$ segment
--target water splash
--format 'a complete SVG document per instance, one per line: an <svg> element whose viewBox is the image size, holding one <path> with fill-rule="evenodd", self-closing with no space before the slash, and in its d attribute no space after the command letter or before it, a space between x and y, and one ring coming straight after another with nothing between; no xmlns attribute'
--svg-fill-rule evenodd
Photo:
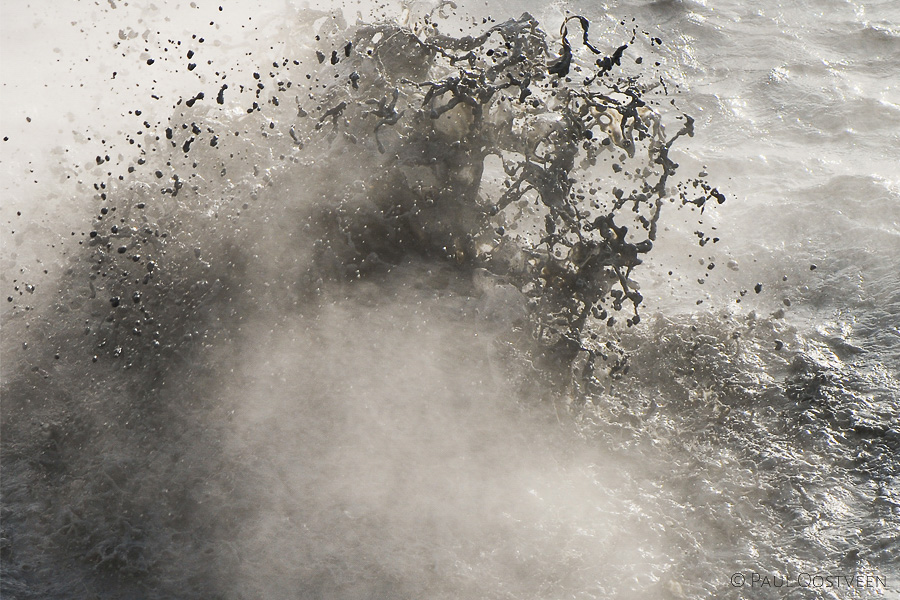
<svg viewBox="0 0 900 600"><path fill-rule="evenodd" d="M14 315L5 326L30 345L4 382L4 586L21 596L70 597L84 589L103 595L317 597L643 597L736 594L722 578L757 554L759 569L802 569L851 550L842 530L777 540L778 527L791 516L814 525L812 495L826 498L829 519L862 510L869 498L795 481L799 471L813 481L835 459L854 477L852 436L861 436L885 482L897 468L888 455L893 433L883 417L841 413L848 397L864 409L867 399L843 394L842 365L775 318L639 319L641 263L654 249L668 203L699 210L724 197L705 180L679 180L669 150L692 131L692 120L667 106L666 82L627 62L632 40L592 41L587 20L572 16L551 36L527 14L459 37L443 35L435 13L414 22L345 23L337 14L311 13L303 18L321 23L317 41L239 76L185 90L157 135L133 135L138 158L131 164L106 151L98 155L97 209L87 245L56 293L46 294L37 319ZM891 535L867 529L852 541L890 549ZM895 500L885 483L874 494L888 520ZM778 351L825 357L795 364ZM821 464L798 468L798 457L812 451ZM608 328L622 310L629 328ZM640 367L629 377L626 354ZM798 430L791 418L816 424ZM789 516L772 497L789 501Z"/></svg>
<svg viewBox="0 0 900 600"><path fill-rule="evenodd" d="M442 35L429 17L414 27L387 22L347 26L338 15L327 15L314 55L272 62L270 69L253 73L253 86L236 86L253 96L244 116L205 106L213 91L187 94L156 143L137 143L141 153L124 180L100 183L102 207L89 238L94 251L89 295L113 308L98 345L136 360L185 336L195 308L213 296L232 293L249 270L263 269L283 294L299 298L319 288L319 282L373 277L415 257L484 270L517 288L527 301L531 326L550 352L567 364L579 351L606 360L607 354L588 341L586 332L600 322L612 326L617 312L629 306L628 327L640 321L639 264L653 247L663 207L668 202L701 208L725 197L705 181L677 181L670 149L680 137L693 134L693 119L677 113L678 132L668 136L656 94L665 94L665 81L642 82L642 75L617 72L627 43L606 55L588 40L588 20L570 16L561 28L562 46L559 57L548 47L546 34L528 13L464 38ZM587 61L569 42L568 26L575 20L583 29L583 46L597 57ZM201 246L195 239L224 222L236 223L233 231ZM216 103L224 105L228 84L220 86Z"/></svg>

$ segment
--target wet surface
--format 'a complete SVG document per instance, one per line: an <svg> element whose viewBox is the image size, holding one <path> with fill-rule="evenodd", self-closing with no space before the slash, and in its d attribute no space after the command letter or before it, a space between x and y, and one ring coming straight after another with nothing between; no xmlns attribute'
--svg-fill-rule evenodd
<svg viewBox="0 0 900 600"><path fill-rule="evenodd" d="M130 129L89 138L75 174L81 195L67 219L42 223L27 212L12 217L4 237L2 586L8 597L438 598L745 598L894 597L900 548L898 338L896 188L872 176L836 177L823 185L781 185L793 213L765 204L758 214L777 231L780 219L807 215L786 239L796 254L780 263L758 248L761 238L721 224L716 215L736 202L715 168L693 164L721 141L679 157L676 150L699 135L704 96L681 93L665 62L690 47L629 19L596 18L569 15L545 25L532 16L477 19L449 35L461 17L449 6L350 25L340 13L301 11L268 24L268 47L229 45L213 33L230 8L196 9L204 28L171 40L133 24L113 35L150 105L120 110ZM735 586L735 573L794 582L790 592L777 585ZM860 190L881 216L860 213L852 198ZM833 237L805 235L818 220L833 225ZM815 575L844 576L837 586L814 585ZM844 199L823 212L822 195ZM133 77L117 66L116 86Z"/></svg>

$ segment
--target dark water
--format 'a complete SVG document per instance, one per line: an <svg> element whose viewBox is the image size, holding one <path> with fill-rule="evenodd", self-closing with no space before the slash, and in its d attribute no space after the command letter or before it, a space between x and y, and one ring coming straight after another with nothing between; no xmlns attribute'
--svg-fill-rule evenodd
<svg viewBox="0 0 900 600"><path fill-rule="evenodd" d="M836 43L798 15L675 2L564 14L538 7L385 7L356 23L349 13L219 7L136 9L112 4L93 22L115 54L89 53L117 73L101 87L118 92L106 125L93 124L83 144L51 154L51 181L38 180L47 217L21 201L9 203L4 248L2 459L2 590L10 598L815 598L899 597L900 297L897 183L880 157L892 157L897 120L890 89L871 84L898 49L896 29L879 21ZM807 59L797 40L814 39L859 67L842 92L812 91L836 70ZM27 170L4 148L5 188L27 198ZM762 65L784 45L795 59L769 72L744 58L755 47ZM878 157L850 173L845 149ZM128 29L102 31L109 14L127 21ZM877 126L842 114L882 113ZM189 33L169 37L165 14ZM233 39L228 19L255 33Z"/></svg>

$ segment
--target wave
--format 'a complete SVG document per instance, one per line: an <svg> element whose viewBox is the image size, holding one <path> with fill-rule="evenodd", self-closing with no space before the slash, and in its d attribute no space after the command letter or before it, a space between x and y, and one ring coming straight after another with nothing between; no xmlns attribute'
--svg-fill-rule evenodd
<svg viewBox="0 0 900 600"><path fill-rule="evenodd" d="M693 131L693 120L673 107L665 79L631 51L637 40L654 48L663 42L629 23L631 39L597 41L586 18L571 16L551 35L528 13L456 37L443 33L449 4L409 20L347 24L338 13L305 12L297 32L318 31L292 55L257 64L242 82L236 77L184 92L166 123L125 139L139 154L133 163L98 154L97 208L81 249L53 293L21 289L5 317L3 389L3 591L13 597L483 597L720 597L728 573L750 566L779 573L856 555L861 573L882 563L895 540L881 530L838 527L810 538L795 526L788 541L775 539L778 524L854 515L890 517L897 432L889 418L894 380L866 372L851 332L824 330L819 339L797 330L780 315L644 315L641 270L676 205L690 221L725 198L704 176L682 178L670 150ZM818 482L837 463L846 479L883 481L881 489ZM823 514L809 498L827 497ZM716 242L698 231L700 246Z"/></svg>

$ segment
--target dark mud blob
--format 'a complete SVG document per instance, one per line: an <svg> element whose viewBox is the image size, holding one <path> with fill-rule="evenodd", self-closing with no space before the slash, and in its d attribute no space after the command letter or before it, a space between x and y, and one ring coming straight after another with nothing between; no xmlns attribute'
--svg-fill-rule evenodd
<svg viewBox="0 0 900 600"><path fill-rule="evenodd" d="M188 108L193 107L193 106L196 102L205 98L205 94L202 92L200 92L197 94L192 98L186 101L185 104Z"/></svg>
<svg viewBox="0 0 900 600"><path fill-rule="evenodd" d="M612 70L614 66L619 66L621 63L621 59L624 52L628 47L628 45L622 45L614 51L614 53L601 59L598 59L597 64L600 70L600 75L606 74Z"/></svg>

